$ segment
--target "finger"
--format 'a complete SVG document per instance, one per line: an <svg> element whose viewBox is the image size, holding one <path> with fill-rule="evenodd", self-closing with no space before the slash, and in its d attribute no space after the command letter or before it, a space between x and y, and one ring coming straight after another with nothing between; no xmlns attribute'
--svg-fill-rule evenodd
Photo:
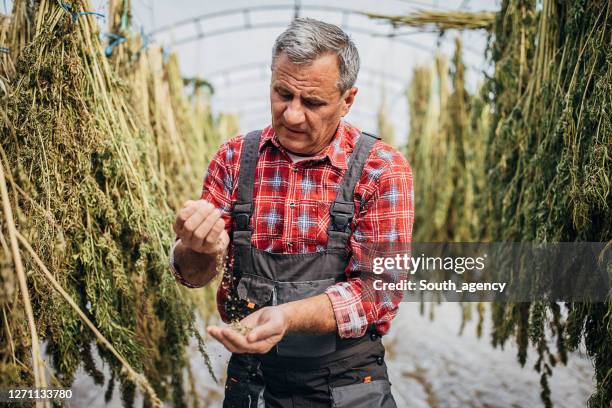
<svg viewBox="0 0 612 408"><path fill-rule="evenodd" d="M212 327L207 328L207 332L218 341L229 351L233 353L236 352L236 349L232 343L227 341L223 334L223 329L218 327L210 326Z"/></svg>
<svg viewBox="0 0 612 408"><path fill-rule="evenodd" d="M182 207L185 208L185 207L189 207L196 203L197 203L198 200L188 200L184 202Z"/></svg>
<svg viewBox="0 0 612 408"><path fill-rule="evenodd" d="M179 230L188 219L194 214L197 209L198 205L198 201L188 200L183 205L179 211L178 211L176 219L176 223L179 224Z"/></svg>
<svg viewBox="0 0 612 408"><path fill-rule="evenodd" d="M208 326L206 330L208 334L213 335L213 334L218 332L221 328L217 326L211 325L212 326Z"/></svg>
<svg viewBox="0 0 612 408"><path fill-rule="evenodd" d="M208 236L212 230L216 223L221 217L221 212L215 208L201 223L193 233L192 242L195 248L199 248L206 245L210 247L216 244L216 240L209 242Z"/></svg>
<svg viewBox="0 0 612 408"><path fill-rule="evenodd" d="M264 340L254 343L249 343L249 349L248 353L255 354L262 354L266 353L274 346L279 342L271 339L266 339L268 340Z"/></svg>
<svg viewBox="0 0 612 408"><path fill-rule="evenodd" d="M218 241L220 244L220 250L224 250L228 247L230 240L229 236L224 227L220 234Z"/></svg>
<svg viewBox="0 0 612 408"><path fill-rule="evenodd" d="M189 218L185 221L184 226L190 230L195 231L203 219L205 219L215 208L212 204L205 200L200 200L193 206L195 210Z"/></svg>
<svg viewBox="0 0 612 408"><path fill-rule="evenodd" d="M216 326L208 326L206 330L208 334L218 340L220 337L220 332L221 328Z"/></svg>
<svg viewBox="0 0 612 408"><path fill-rule="evenodd" d="M267 322L262 325L255 327L248 335L246 339L250 343L255 343L261 341L267 340L274 336L277 336L281 334L281 330L277 325L272 322Z"/></svg>
<svg viewBox="0 0 612 408"><path fill-rule="evenodd" d="M203 200L197 204L195 212L186 220L183 226L181 239L182 238L187 241L191 241L194 233L199 226L210 214L214 210L214 206Z"/></svg>
<svg viewBox="0 0 612 408"><path fill-rule="evenodd" d="M223 335L226 341L239 351L237 352L251 352L250 346L245 337L237 332L231 329L223 329Z"/></svg>
<svg viewBox="0 0 612 408"><path fill-rule="evenodd" d="M225 230L225 223L222 218L217 220L212 227L208 234L204 240L203 245L216 251L220 251L224 246L225 242L220 240L221 233Z"/></svg>
<svg viewBox="0 0 612 408"><path fill-rule="evenodd" d="M239 346L248 353L255 353L262 354L267 352L283 338L280 334L272 337L268 337L262 340L253 342L250 341L246 338L233 330L225 329L231 332L226 338L229 337L237 340L231 341L235 346ZM251 327L257 324L260 319L263 309L261 309L241 320L241 322L244 326ZM237 338L241 338L246 340L246 344L242 344Z"/></svg>
<svg viewBox="0 0 612 408"><path fill-rule="evenodd" d="M178 211L177 216L175 220L174 226L174 230L177 235L181 235L180 234L185 222L191 217L197 208L194 204L197 202L191 200L186 202L185 202L184 206Z"/></svg>
<svg viewBox="0 0 612 408"><path fill-rule="evenodd" d="M245 352L238 347L232 342L227 339L226 335L224 330L221 330L220 334L221 340L222 343L227 350L233 353L243 353Z"/></svg>
<svg viewBox="0 0 612 408"><path fill-rule="evenodd" d="M222 330L224 338L226 339L234 345L239 348L247 348L248 344L245 337L241 334L233 329L229 328L225 328Z"/></svg>
<svg viewBox="0 0 612 408"><path fill-rule="evenodd" d="M222 332L225 338L239 353L252 353L260 354L267 353L274 345L280 341L280 337L273 338L269 338L253 343L248 342L245 337L231 329L226 329Z"/></svg>

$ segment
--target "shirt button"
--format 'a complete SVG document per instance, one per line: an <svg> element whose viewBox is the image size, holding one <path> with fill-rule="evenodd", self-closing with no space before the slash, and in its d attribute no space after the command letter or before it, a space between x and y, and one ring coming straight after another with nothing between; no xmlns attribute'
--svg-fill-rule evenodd
<svg viewBox="0 0 612 408"><path fill-rule="evenodd" d="M378 357L376 361L378 365L383 365L383 363L384 361L382 357Z"/></svg>
<svg viewBox="0 0 612 408"><path fill-rule="evenodd" d="M372 341L376 341L378 336L377 335L376 333L371 333L370 337Z"/></svg>
<svg viewBox="0 0 612 408"><path fill-rule="evenodd" d="M290 208L295 208L296 204L293 202L292 202L289 204Z"/></svg>
<svg viewBox="0 0 612 408"><path fill-rule="evenodd" d="M299 173L299 168L295 167L293 168L293 172L297 173L298 171Z"/></svg>
<svg viewBox="0 0 612 408"><path fill-rule="evenodd" d="M292 247L293 245L293 243L292 242L288 242L287 245L288 247Z"/></svg>

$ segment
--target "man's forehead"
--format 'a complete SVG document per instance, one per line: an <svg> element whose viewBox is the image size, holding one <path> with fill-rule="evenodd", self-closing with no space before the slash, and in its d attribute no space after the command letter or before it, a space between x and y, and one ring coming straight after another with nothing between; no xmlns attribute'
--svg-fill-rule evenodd
<svg viewBox="0 0 612 408"><path fill-rule="evenodd" d="M332 90L336 87L339 75L339 70L337 64L337 56L330 54L324 54L312 62L305 64L296 64L290 61L284 53L279 56L274 65L272 72L272 84L276 87L292 88L296 87L301 89L305 93L317 93L324 90Z"/></svg>
<svg viewBox="0 0 612 408"><path fill-rule="evenodd" d="M306 81L296 81L292 78L283 75L279 75L273 79L272 84L275 89L280 90L292 91L297 88L304 94L312 94L321 93L325 86L328 81L324 81L309 79Z"/></svg>

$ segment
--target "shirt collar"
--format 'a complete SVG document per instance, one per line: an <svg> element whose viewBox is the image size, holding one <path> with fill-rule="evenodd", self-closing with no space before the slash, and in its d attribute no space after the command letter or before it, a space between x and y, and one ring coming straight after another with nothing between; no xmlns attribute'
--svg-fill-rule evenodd
<svg viewBox="0 0 612 408"><path fill-rule="evenodd" d="M347 155L353 147L355 137L355 133L360 131L345 122L341 121L337 129L335 134L327 148L317 155L312 157L310 160L322 160L327 158L334 167L343 170L347 170ZM260 140L259 151L260 153L267 144L270 143L282 151L286 151L278 140L278 137L275 133L271 125L264 129Z"/></svg>

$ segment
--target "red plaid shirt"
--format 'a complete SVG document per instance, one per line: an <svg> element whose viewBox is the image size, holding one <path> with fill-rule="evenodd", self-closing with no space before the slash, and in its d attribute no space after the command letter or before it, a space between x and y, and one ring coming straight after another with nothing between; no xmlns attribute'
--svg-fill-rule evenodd
<svg viewBox="0 0 612 408"><path fill-rule="evenodd" d="M359 135L359 130L342 121L331 143L320 155L294 163L280 144L271 126L263 129L255 178L252 245L256 248L272 252L296 254L320 251L326 248L330 206L336 196L336 189L347 168L347 162ZM362 279L350 277L363 269L365 246L377 242L410 243L414 214L411 170L406 160L396 149L378 140L374 145L355 190L355 216L351 226L352 234L348 244L351 255L346 271L348 281L329 287L325 292L330 297L340 337L361 337L370 324L375 324L378 332L383 335L388 331L402 297L402 291L387 292L381 297L366 288ZM231 237L231 205L237 198L237 185L243 136L238 136L223 144L212 159L205 177L201 198L210 202L222 211L227 230ZM224 306L228 293L227 285L221 283L217 295L218 308L223 320L228 321ZM194 287L179 276L177 277L183 285ZM229 258L227 267L231 268L233 261Z"/></svg>

